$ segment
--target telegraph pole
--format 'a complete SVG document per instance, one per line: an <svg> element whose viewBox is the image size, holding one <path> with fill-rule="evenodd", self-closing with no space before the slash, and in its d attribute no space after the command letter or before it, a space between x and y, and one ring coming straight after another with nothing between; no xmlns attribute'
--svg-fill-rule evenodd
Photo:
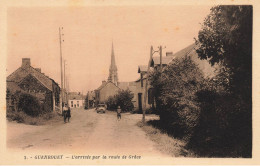
<svg viewBox="0 0 260 166"><path fill-rule="evenodd" d="M147 76L145 84L145 88L144 101L143 117L142 120L144 124L145 120L145 114L146 106L148 90L148 83L149 79L148 81L149 71L151 66L153 54L157 52L159 52L160 56L160 68L162 68L162 46L159 46L159 50L153 50L153 46L151 46L150 51L150 58L148 63Z"/></svg>
<svg viewBox="0 0 260 166"><path fill-rule="evenodd" d="M60 104L61 108L61 111L63 111L63 77L62 62L62 42L61 35L61 31L63 28L64 27L59 27L59 33L60 47L60 63L61 77L61 93L60 102L61 106Z"/></svg>
<svg viewBox="0 0 260 166"><path fill-rule="evenodd" d="M162 46L159 47L160 57L160 70L162 67Z"/></svg>
<svg viewBox="0 0 260 166"><path fill-rule="evenodd" d="M64 93L65 97L64 95L65 100L64 103L67 103L67 95L66 82L66 61L64 58Z"/></svg>

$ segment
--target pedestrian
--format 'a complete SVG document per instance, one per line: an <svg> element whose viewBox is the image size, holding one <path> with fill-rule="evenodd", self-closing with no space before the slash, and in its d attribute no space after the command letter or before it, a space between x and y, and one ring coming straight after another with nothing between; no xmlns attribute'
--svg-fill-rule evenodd
<svg viewBox="0 0 260 166"><path fill-rule="evenodd" d="M68 108L66 103L65 102L63 109L63 114L62 112L64 119L64 123L66 123L66 121L68 114Z"/></svg>
<svg viewBox="0 0 260 166"><path fill-rule="evenodd" d="M67 117L68 119L68 123L71 117L71 111L70 107L68 107Z"/></svg>
<svg viewBox="0 0 260 166"><path fill-rule="evenodd" d="M121 109L119 105L117 108L117 118L118 120L121 119Z"/></svg>

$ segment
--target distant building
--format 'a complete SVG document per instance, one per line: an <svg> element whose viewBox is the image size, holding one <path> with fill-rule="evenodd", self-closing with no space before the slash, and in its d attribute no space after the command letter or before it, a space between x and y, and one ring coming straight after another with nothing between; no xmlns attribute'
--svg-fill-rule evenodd
<svg viewBox="0 0 260 166"><path fill-rule="evenodd" d="M85 96L79 92L69 92L68 95L68 106L71 108L84 108L85 104L85 97L87 96Z"/></svg>
<svg viewBox="0 0 260 166"><path fill-rule="evenodd" d="M31 63L29 58L23 58L22 61L22 65L18 69L8 76L6 80L7 84L7 109L11 109L15 111L17 110L17 103L19 102L15 95L18 93L26 93L35 96L39 101L43 107L44 111L49 111L54 110L59 107L60 99L60 88L58 84L52 79L47 76L43 73L42 73L40 68L35 68L31 66Z"/></svg>
<svg viewBox="0 0 260 166"><path fill-rule="evenodd" d="M88 103L85 103L85 108L91 108L95 107L95 103L96 99L95 91L88 91L87 96L86 96L88 100L86 102Z"/></svg>
<svg viewBox="0 0 260 166"><path fill-rule="evenodd" d="M96 104L105 103L107 99L111 96L113 96L117 94L120 89L116 84L110 81L103 81L101 86L95 90Z"/></svg>

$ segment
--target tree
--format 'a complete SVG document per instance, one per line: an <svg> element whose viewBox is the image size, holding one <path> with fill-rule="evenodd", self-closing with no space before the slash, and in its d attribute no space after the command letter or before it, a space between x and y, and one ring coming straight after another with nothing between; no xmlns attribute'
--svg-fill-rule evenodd
<svg viewBox="0 0 260 166"><path fill-rule="evenodd" d="M211 9L211 13L207 16L202 26L202 28L199 32L197 42L201 45L197 50L198 55L202 59L208 59L211 65L218 64L222 66L221 74L225 76L218 78L227 79L226 84L226 89L235 94L240 95L240 97L250 102L252 86L252 6L216 6Z"/></svg>
<svg viewBox="0 0 260 166"><path fill-rule="evenodd" d="M229 151L232 153L237 152L237 156L241 156L250 157L252 148L252 6L216 6L211 9L211 13L207 16L203 23L202 28L199 32L197 42L200 47L196 50L200 59L207 59L211 65L217 64L221 67L218 74L214 79L215 84L215 88L211 89L207 89L197 94L205 97L200 97L201 110L204 114L200 116L201 126L198 130L201 134L200 135L213 130L212 128L207 128L203 127L203 123L207 123L210 116L210 112L217 117L213 120L217 123L211 126L216 126L220 129L219 132L218 138L212 134L213 142L222 142L228 139L229 145L234 147ZM223 90L218 90L217 86L223 86ZM206 129L204 133L202 133L202 128ZM225 133L221 137L219 133ZM225 123L224 127L220 126ZM209 95L214 97L209 98ZM200 143L205 145L205 142ZM196 140L202 140L201 138Z"/></svg>
<svg viewBox="0 0 260 166"><path fill-rule="evenodd" d="M121 108L123 112L128 112L133 110L134 106L132 102L132 100L134 96L131 92L131 91L127 89L128 90L119 90L118 94L117 94L114 96L110 96L107 100L106 102L108 109L112 110L116 110L119 105L120 107Z"/></svg>

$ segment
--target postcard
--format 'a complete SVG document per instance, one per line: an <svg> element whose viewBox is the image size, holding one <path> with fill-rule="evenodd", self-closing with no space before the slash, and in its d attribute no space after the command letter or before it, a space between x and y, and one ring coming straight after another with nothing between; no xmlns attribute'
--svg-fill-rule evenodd
<svg viewBox="0 0 260 166"><path fill-rule="evenodd" d="M259 37L259 3L255 1L183 1L87 1L79 0L57 1L43 1L15 0L1 2L1 39L0 43L1 47L1 127L0 164L11 165L54 165L129 165L222 164L259 164L259 92L258 53Z"/></svg>

